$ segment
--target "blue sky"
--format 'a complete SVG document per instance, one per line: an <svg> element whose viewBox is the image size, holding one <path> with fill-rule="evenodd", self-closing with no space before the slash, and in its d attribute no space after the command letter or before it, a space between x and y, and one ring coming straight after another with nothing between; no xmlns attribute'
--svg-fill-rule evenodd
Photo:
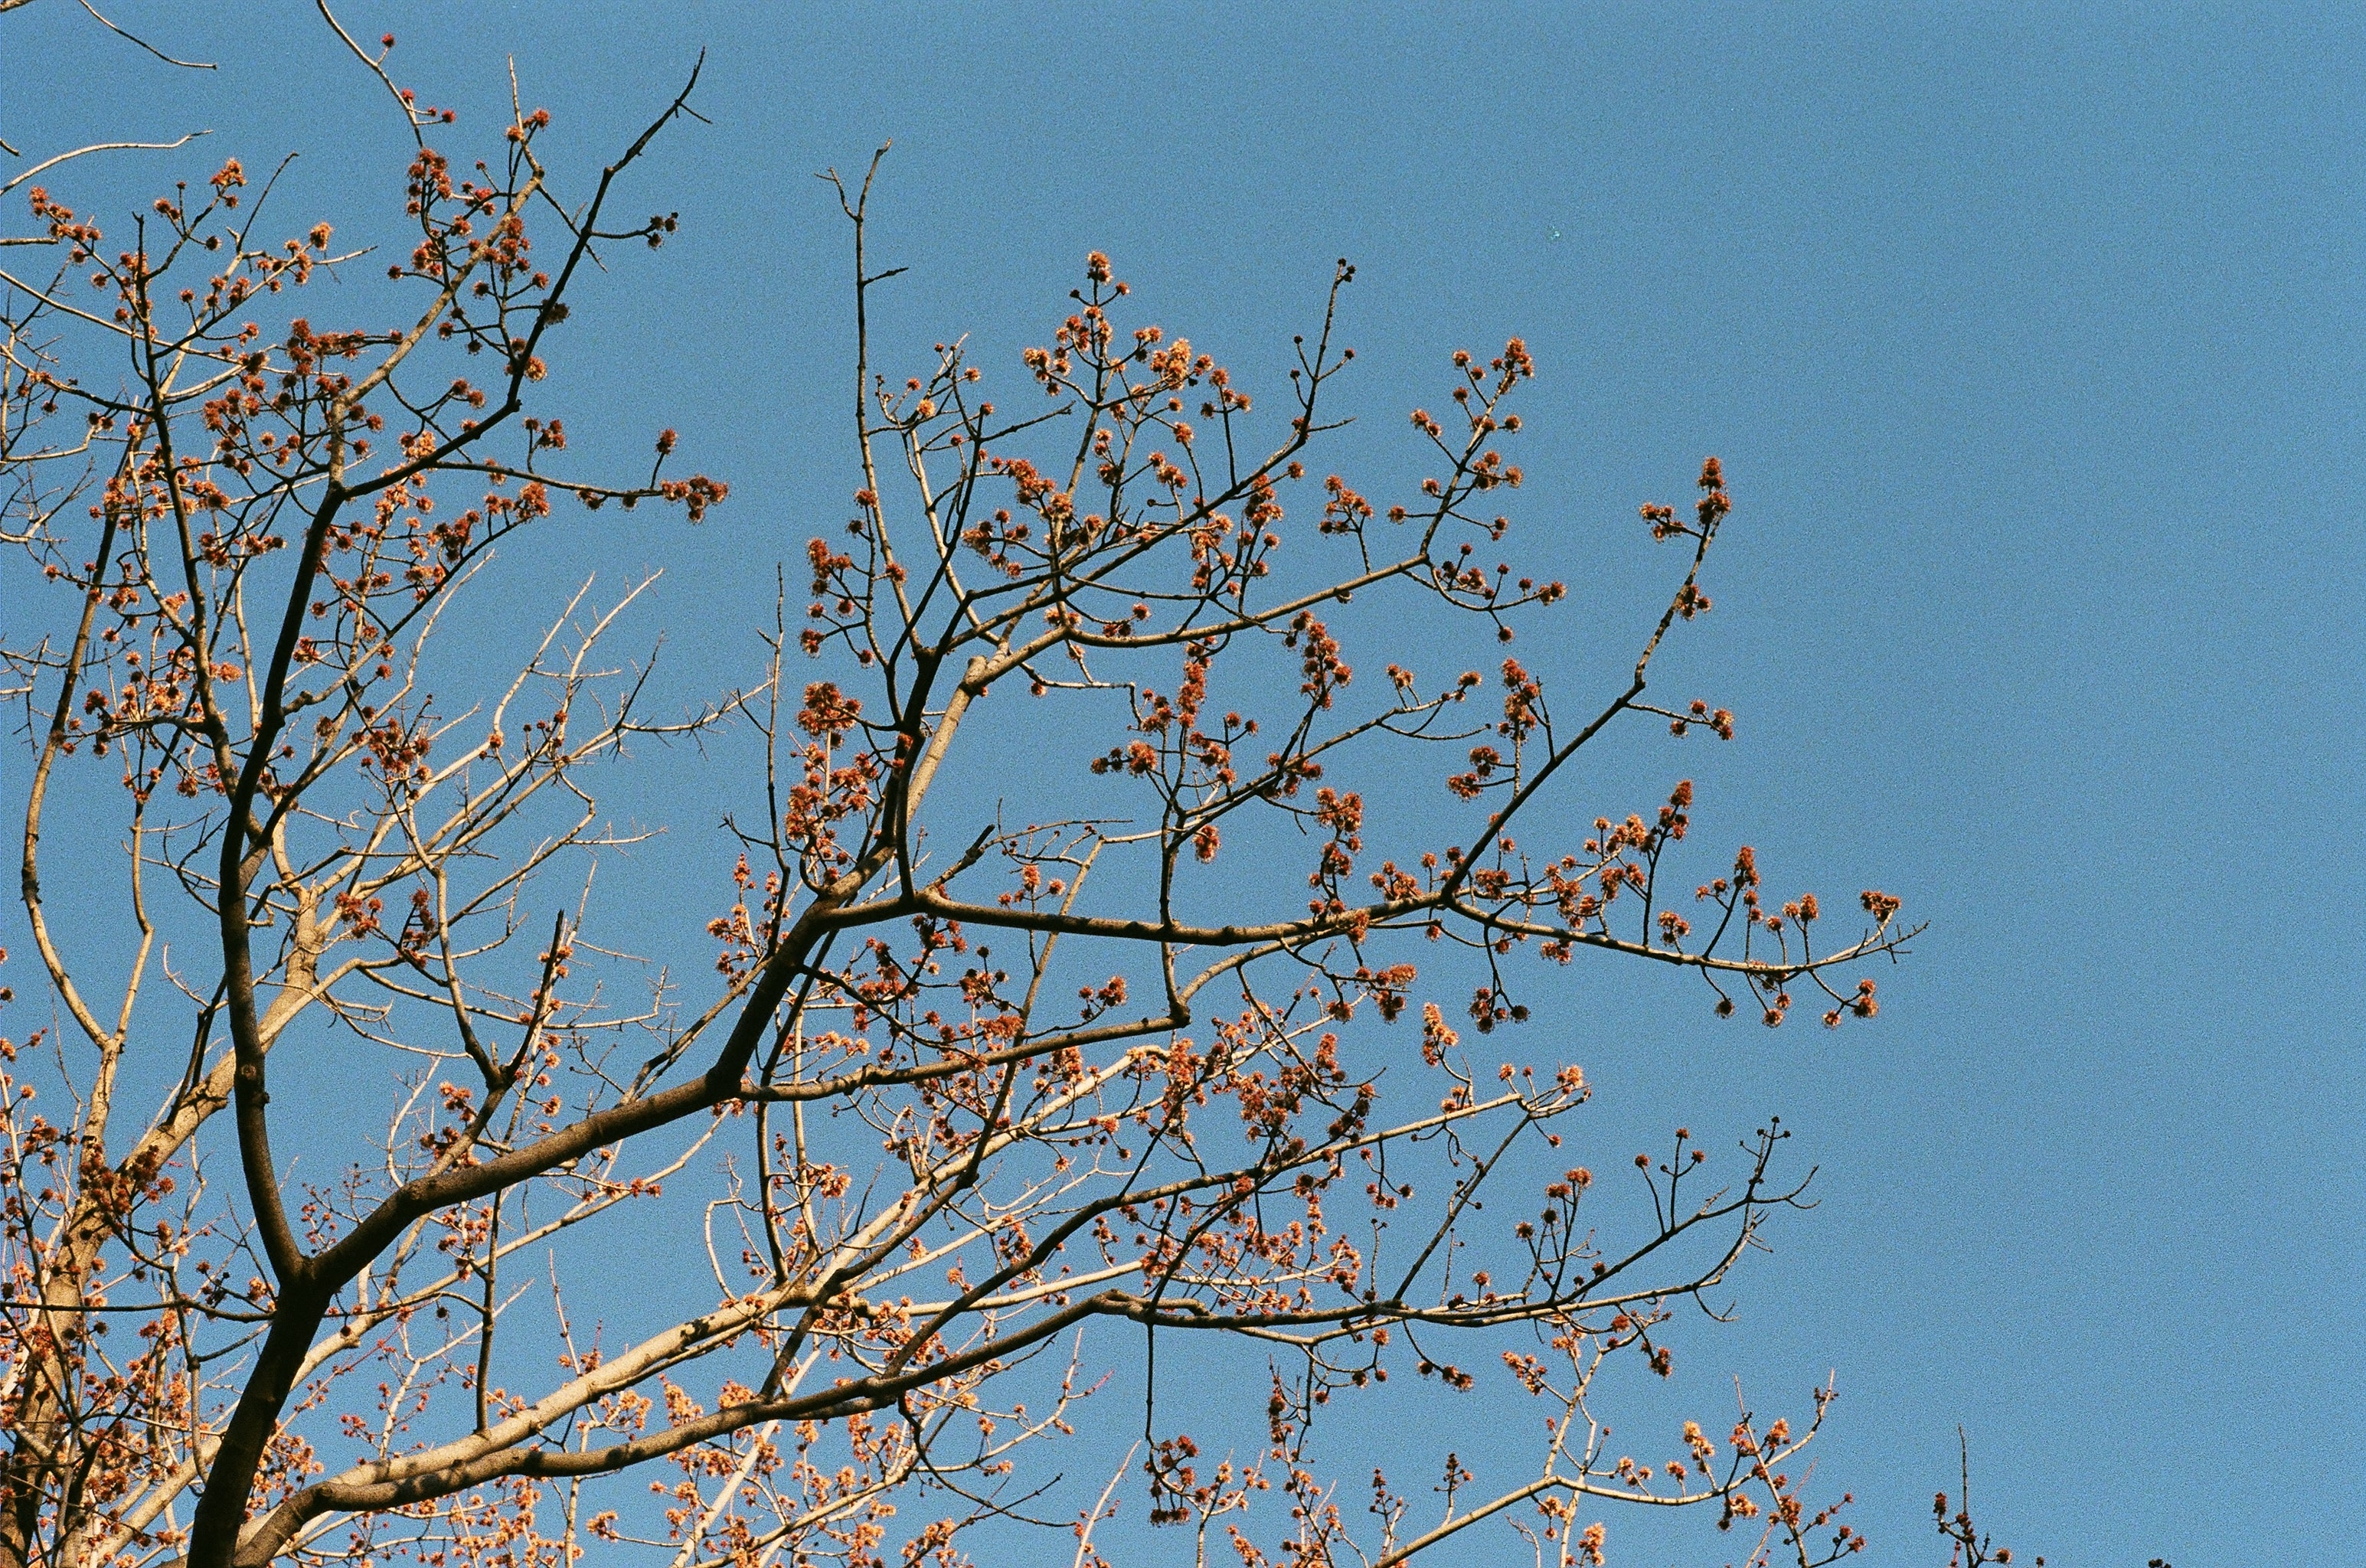
<svg viewBox="0 0 2366 1568"><path fill-rule="evenodd" d="M647 527L595 553L670 570L657 610L695 670L717 618L769 611L771 571L845 495L846 260L835 209L810 174L896 141L879 186L878 254L910 268L884 307L891 356L965 331L1003 355L1046 334L1086 249L1109 250L1155 316L1241 365L1270 367L1319 310L1333 256L1358 264L1347 315L1359 424L1333 458L1375 484L1407 474L1403 410L1438 396L1444 354L1523 333L1538 359L1520 512L1533 560L1600 591L1553 657L1608 671L1662 571L1632 518L1720 454L1738 505L1708 583L1718 609L1672 656L1671 680L1739 711L1736 745L1639 765L1702 779L1701 824L1826 892L1887 886L1931 925L1867 1029L1720 1027L1686 994L1605 979L1610 1001L1565 1026L1617 1132L1781 1112L1820 1168L1820 1209L1786 1223L1744 1289L1744 1318L1687 1354L1788 1388L1836 1369L1843 1395L1820 1457L1887 1563L1935 1562L1926 1516L1967 1429L1984 1522L2065 1566L2335 1562L2355 1544L2325 1458L2366 1396L2361 1251L2361 784L2360 259L2366 234L2366 17L2338 8L1944 6L1042 9L531 6L351 6L356 34L399 33L407 79L482 127L505 99L504 57L559 118L550 155L580 179L709 52L695 125L660 145L636 206L681 211L682 237L612 293L558 377L592 441L670 423L735 495L703 532ZM303 10L255 38L250 10L122 9L153 43L222 69L172 73L53 0L7 19L0 131L17 143L214 127L208 152L260 165L300 147L287 200L361 212L400 175L401 133ZM1707 1562L1721 1544L1699 1523L1670 1559ZM589 546L554 547L554 585Z"/></svg>

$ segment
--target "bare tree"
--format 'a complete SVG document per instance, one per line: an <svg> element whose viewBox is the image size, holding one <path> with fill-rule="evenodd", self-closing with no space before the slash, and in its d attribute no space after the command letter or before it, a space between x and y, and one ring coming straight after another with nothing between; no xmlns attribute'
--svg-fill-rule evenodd
<svg viewBox="0 0 2366 1568"><path fill-rule="evenodd" d="M665 240L676 220L615 216L649 143L693 114L692 79L589 186L566 195L535 150L549 116L523 104L472 173L429 145L453 118L397 86L388 51L345 39L414 137L400 244L342 249L328 223L282 225L236 159L118 227L35 184L0 326L0 478L17 574L5 657L26 716L22 905L51 1020L5 1051L4 1562L259 1564L280 1559L558 1563L632 1542L675 1563L955 1562L972 1527L1033 1517L1057 1440L1097 1382L1095 1323L1128 1325L1125 1354L1218 1336L1268 1366L1263 1446L1217 1463L1155 1407L1144 1462L1151 1519L1255 1563L1400 1562L1484 1519L1512 1520L1544 1562L1602 1562L1606 1507L1697 1506L1804 1568L1862 1544L1806 1495L1799 1455L1824 1412L1685 1422L1648 1465L1608 1448L1593 1391L1614 1359L1669 1371L1668 1317L1719 1283L1800 1188L1776 1121L1717 1159L1686 1130L1636 1165L1657 1221L1602 1230L1565 1120L1590 1094L1565 1024L1535 1023L1536 1058L1514 1055L1521 961L1639 963L1775 1026L1800 998L1830 1025L1875 1014L1875 982L1841 972L1902 949L1898 900L1869 890L1844 921L1764 892L1749 848L1685 874L1691 784L1632 813L1572 812L1570 761L1635 729L1733 734L1729 712L1651 693L1656 651L1709 605L1701 574L1731 504L1713 457L1690 505L1645 505L1643 532L1676 549L1666 600L1636 606L1632 675L1572 709L1500 645L1569 593L1498 564L1527 348L1454 355L1440 409L1411 419L1435 475L1393 505L1307 466L1332 430L1346 263L1267 412L1214 359L1145 320L1100 254L1004 400L958 342L904 377L873 365L868 173L834 186L852 246L854 497L843 528L812 541L745 678L686 714L651 714L646 668L606 654L639 590L554 602L539 645L496 674L469 608L494 581L535 584L497 548L565 507L719 506L723 483L670 474L671 430L644 476L587 475L540 393L587 264ZM1374 1482L1369 1512L1346 1506L1310 1436L1334 1398L1405 1370L1549 1413L1535 1477L1478 1502L1450 1455L1440 1516ZM712 924L670 931L596 892L592 867L635 834L599 805L610 761L644 741L755 739ZM409 307L396 328L315 326L300 307L314 277L380 266ZM1493 672L1428 670L1457 625L1492 645ZM1065 1524L1086 1563L1123 1477ZM668 1256L617 1307L616 1257L635 1247ZM1414 953L1471 987L1453 1006L1425 997ZM646 1323L619 1343L592 1331L584 1304ZM1350 667L1347 622L1401 643ZM44 846L116 842L115 863Z"/></svg>

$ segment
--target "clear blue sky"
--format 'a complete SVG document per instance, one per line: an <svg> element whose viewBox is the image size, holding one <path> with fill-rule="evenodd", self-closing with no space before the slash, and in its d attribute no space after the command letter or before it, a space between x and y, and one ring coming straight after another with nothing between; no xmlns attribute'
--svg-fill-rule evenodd
<svg viewBox="0 0 2366 1568"><path fill-rule="evenodd" d="M1168 324L1264 364L1317 311L1332 256L1356 260L1352 459L1388 474L1404 407L1437 396L1440 355L1524 333L1539 361L1521 513L1551 576L1655 583L1632 508L1677 494L1704 453L1723 457L1739 507L1676 680L1740 711L1742 740L1700 753L1701 822L1826 892L1887 886L1932 924L1867 1029L1715 1027L1692 996L1635 990L1569 1028L1618 1143L1679 1116L1724 1128L1779 1110L1822 1168L1820 1210L1785 1224L1743 1287L1744 1318L1686 1353L1786 1393L1836 1367L1843 1392L1820 1463L1855 1494L1879 1563L1934 1562L1928 1495L1953 1482L1957 1423L1969 1431L1984 1521L2064 1568L2337 1562L2358 1551L2338 1466L2366 1399L2360 899L2366 540L2358 498L2366 176L2366 12L2329 8L1898 6L1070 9L515 6L347 7L356 34L400 33L407 79L487 124L513 54L526 97L559 113L551 155L580 178L710 51L696 126L663 143L635 208L681 211L658 296L586 327L568 367L588 431L676 424L735 496L701 534L646 529L629 547L675 570L659 618L683 633L769 599L772 566L843 503L847 260L818 168L856 168L887 137L877 254L911 270L885 302L891 343L1039 341L1087 247L1106 248ZM157 46L222 68L176 73L102 33L70 0L46 0L5 24L0 134L60 146L84 133L217 129L207 156L306 153L290 178L297 207L359 210L400 174L400 132L302 7L120 8ZM655 361L630 384L583 362L592 349ZM1677 1561L1722 1560L1703 1520Z"/></svg>

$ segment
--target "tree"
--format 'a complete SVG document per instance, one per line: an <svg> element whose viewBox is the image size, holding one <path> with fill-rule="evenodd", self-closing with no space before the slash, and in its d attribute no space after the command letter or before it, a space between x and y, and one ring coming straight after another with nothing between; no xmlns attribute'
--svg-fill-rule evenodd
<svg viewBox="0 0 2366 1568"><path fill-rule="evenodd" d="M490 674L471 607L516 566L496 551L568 509L670 505L693 525L729 498L659 433L646 477L587 475L539 389L587 267L676 226L614 217L648 144L692 113L693 78L580 196L535 152L550 116L521 106L470 173L429 144L451 125L348 36L413 136L400 244L342 248L329 222L282 223L236 158L107 231L51 178L26 189L39 272L9 268L0 398L6 536L22 548L6 657L28 718L21 902L51 1021L6 1044L5 1562L262 1563L284 1557L555 1562L637 1540L682 1562L956 1562L970 1529L1019 1512L1111 1355L1222 1336L1265 1361L1263 1448L1215 1463L1155 1404L1144 1411L1149 1515L1257 1562L1400 1562L1500 1513L1560 1564L1604 1561L1603 1507L1690 1503L1753 1536L1756 1557L1820 1564L1862 1544L1794 1473L1823 1415L1683 1423L1662 1463L1613 1457L1592 1403L1599 1368L1629 1358L1667 1375L1666 1320L1726 1276L1800 1188L1772 1119L1735 1161L1677 1130L1666 1157L1633 1156L1658 1220L1630 1235L1596 1234L1566 1119L1590 1094L1565 1031L1530 1020L1515 960L1651 964L1776 1026L1799 997L1831 1026L1876 1011L1861 962L1903 949L1898 899L1867 890L1835 942L1815 897L1767 895L1750 848L1687 872L1693 788L1568 831L1567 764L1643 727L1731 738L1729 712L1651 694L1654 653L1709 605L1701 573L1732 503L1713 457L1689 506L1645 505L1641 530L1678 552L1666 601L1639 606L1632 678L1574 710L1503 647L1568 595L1491 558L1506 538L1527 347L1454 355L1441 413L1411 415L1435 474L1394 504L1309 465L1332 431L1347 264L1266 410L1220 364L1144 318L1101 254L1017 378L952 343L908 376L873 366L868 173L833 186L851 231L857 338L851 515L806 551L748 678L685 715L648 713L644 670L606 660L630 602L564 601L520 664ZM1548 1411L1550 1438L1534 1480L1473 1506L1449 1454L1440 1517L1376 1480L1361 1540L1312 1434L1335 1398L1405 1371ZM705 930L664 931L598 897L592 867L631 838L598 805L606 768L629 747L759 739ZM664 1321L614 1345L592 1334L623 1237L668 1255L633 1304ZM402 316L314 325L308 285L379 267ZM1476 630L1494 672L1425 670L1447 622ZM61 869L48 842L105 831L125 854ZM1122 1474L1072 1525L1083 1563Z"/></svg>

